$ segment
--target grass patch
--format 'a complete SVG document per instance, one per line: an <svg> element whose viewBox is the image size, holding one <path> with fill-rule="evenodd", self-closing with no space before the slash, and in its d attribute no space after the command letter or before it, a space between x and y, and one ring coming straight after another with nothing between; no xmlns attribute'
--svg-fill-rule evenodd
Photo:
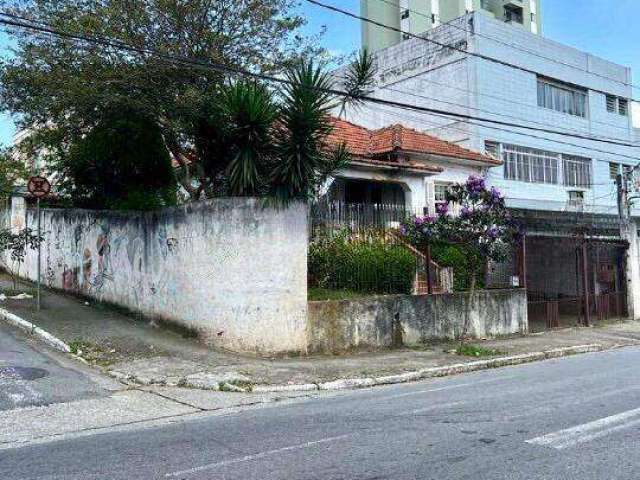
<svg viewBox="0 0 640 480"><path fill-rule="evenodd" d="M466 344L458 347L456 350L457 355L463 356L478 357L489 357L501 355L505 353L495 349L490 349L474 345L466 345Z"/></svg>
<svg viewBox="0 0 640 480"><path fill-rule="evenodd" d="M363 298L370 295L348 290L337 290L315 287L308 288L308 301L345 300Z"/></svg>
<svg viewBox="0 0 640 480"><path fill-rule="evenodd" d="M237 392L233 387L238 387L248 392L252 392L253 388L253 384L250 382L239 380L231 380L227 382L219 382L218 387L219 385L219 391L224 392Z"/></svg>
<svg viewBox="0 0 640 480"><path fill-rule="evenodd" d="M15 289L11 288L4 288L0 289L0 293L5 295L9 297L17 296L22 294L26 294L30 295L35 298L37 293L36 289L28 288L19 288Z"/></svg>
<svg viewBox="0 0 640 480"><path fill-rule="evenodd" d="M115 352L97 344L80 339L76 339L68 344L72 354L81 356L84 359L90 363L102 366L107 366L111 364L113 355Z"/></svg>

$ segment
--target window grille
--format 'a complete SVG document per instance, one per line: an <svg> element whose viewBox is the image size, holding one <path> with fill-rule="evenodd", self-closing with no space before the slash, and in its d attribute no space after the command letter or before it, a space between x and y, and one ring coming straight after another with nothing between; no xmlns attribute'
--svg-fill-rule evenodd
<svg viewBox="0 0 640 480"><path fill-rule="evenodd" d="M628 116L628 112L629 110L628 105L628 101L627 99L619 98L618 101L618 113L623 116Z"/></svg>
<svg viewBox="0 0 640 480"><path fill-rule="evenodd" d="M563 162L564 184L565 186L589 188L592 183L592 169L591 160L583 157L568 155L563 155Z"/></svg>
<svg viewBox="0 0 640 480"><path fill-rule="evenodd" d="M505 178L515 180L533 183L537 183L558 184L558 168L560 155L552 152L512 145L501 145L502 155L505 167Z"/></svg>

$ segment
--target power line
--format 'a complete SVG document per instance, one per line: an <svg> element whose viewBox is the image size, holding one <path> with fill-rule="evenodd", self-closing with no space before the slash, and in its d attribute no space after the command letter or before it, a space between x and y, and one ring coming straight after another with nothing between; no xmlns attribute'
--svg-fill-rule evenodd
<svg viewBox="0 0 640 480"><path fill-rule="evenodd" d="M478 111L505 118L509 118L534 124L541 125L545 125L544 123L534 120L530 120L512 115L500 113L485 109L460 104L427 96L404 90L396 89L386 86L384 87L380 87L380 89L394 92L436 102L450 105L470 110ZM594 136L591 138L596 138L604 140L620 141L612 137L598 136ZM581 133L577 130L563 130L567 133ZM628 144L634 146L637 144Z"/></svg>
<svg viewBox="0 0 640 480"><path fill-rule="evenodd" d="M430 43L467 55L475 57L504 66L517 69L530 74L538 75L538 72L532 70L525 67L521 66L483 54L475 52L470 52L462 48L440 42L440 41L414 34L393 26L379 22L332 5L321 2L317 0L306 0L307 2L328 10L368 23L402 34L406 38L413 38ZM608 95L608 92L596 89L591 90ZM633 101L640 102L640 101L630 98Z"/></svg>
<svg viewBox="0 0 640 480"><path fill-rule="evenodd" d="M614 156L618 158L624 158L633 161L636 165L640 160L640 158L616 152L612 152L596 148L569 142L536 135L483 124L470 121L463 122L453 122L456 123L463 123L477 126L482 128L486 128L498 131L536 139L559 144L593 152L601 153ZM439 129L453 129L468 134L469 132L452 126L450 124L437 127ZM592 158L593 161L604 163L611 163L611 161L602 159ZM403 118L414 121L415 119L407 115ZM440 114L435 116L447 118L448 115ZM410 108L408 109L400 107L401 110L413 110ZM425 121L421 119L420 122ZM432 123L431 123L431 125L437 125Z"/></svg>
<svg viewBox="0 0 640 480"><path fill-rule="evenodd" d="M424 78L419 78L423 75L447 66L451 63L445 63L430 69L424 70L392 82L386 85L380 86L377 88L384 89L390 89L390 85L394 85L418 78L421 81L444 87L462 92L494 99L499 100L500 102L531 108L532 105L526 103L508 99L495 95L474 90L466 89ZM603 125L614 128L629 131L629 127L624 127L593 119L589 119L589 122ZM638 144L634 142L633 146L638 146Z"/></svg>
<svg viewBox="0 0 640 480"><path fill-rule="evenodd" d="M575 65L552 58L516 45L511 44L502 40L489 35L468 30L467 29L456 24L452 21L444 24L453 27L467 33L491 40L495 42L540 58L568 67L578 70L584 73L584 70ZM396 7L401 11L408 11L416 14L424 18L431 19L430 16L416 10L409 8L404 8L388 0L375 0L395 7ZM637 89L640 89L640 85L625 82L607 77L595 72L587 72L590 74L619 84Z"/></svg>
<svg viewBox="0 0 640 480"><path fill-rule="evenodd" d="M239 76L261 79L265 81L289 85L293 83L285 78L280 78L270 75L252 72L239 68L206 61L200 61L180 56L164 54L153 49L133 46L117 40L106 39L103 37L89 36L61 31L50 26L36 25L28 19L0 11L0 16L10 17L15 20L0 19L0 24L11 26L70 39L78 40L127 51L157 57L170 62L190 65L196 67L215 70ZM472 123L477 121L541 132L562 136L569 136L597 142L609 143L622 146L635 147L635 145L626 144L604 140L600 140L584 135L570 134L550 129L544 129L495 120L464 114L460 114L432 108L424 107L362 95L355 97L359 100L376 104L387 105L408 110L461 119L481 127L494 129L568 145L579 148L632 159L637 162L638 158L618 153L601 150L558 140L550 139L521 132L480 124ZM344 95L346 92L330 88L317 89L333 95Z"/></svg>

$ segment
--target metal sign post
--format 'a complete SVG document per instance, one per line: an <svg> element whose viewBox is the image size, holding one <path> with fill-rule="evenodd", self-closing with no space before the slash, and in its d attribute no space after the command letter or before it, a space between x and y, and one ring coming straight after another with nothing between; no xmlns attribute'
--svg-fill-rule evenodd
<svg viewBox="0 0 640 480"><path fill-rule="evenodd" d="M40 200L51 192L51 184L45 177L35 176L30 178L27 186L30 193L36 197L37 207L36 206L37 218L37 230L38 242L37 249L38 253L37 262L37 310L40 311L41 307L41 225L41 219Z"/></svg>

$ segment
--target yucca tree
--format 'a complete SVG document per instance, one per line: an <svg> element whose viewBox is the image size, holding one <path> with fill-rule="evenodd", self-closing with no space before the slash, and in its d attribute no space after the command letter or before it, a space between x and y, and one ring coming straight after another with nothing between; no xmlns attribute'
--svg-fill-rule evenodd
<svg viewBox="0 0 640 480"><path fill-rule="evenodd" d="M331 91L333 86L330 76L311 61L301 62L288 70L286 74L287 83L283 91L278 120L277 157L272 174L272 192L278 200L287 200L293 198L310 198L327 176L346 165L348 157L344 148L330 149L326 143L327 138L331 131L330 112L335 99Z"/></svg>
<svg viewBox="0 0 640 480"><path fill-rule="evenodd" d="M341 94L337 94L333 79L322 67L311 60L299 61L284 72L285 82L280 90L272 91L262 84L251 81L240 81L221 87L215 91L200 122L196 144L206 172L212 182L224 182L223 192L234 195L246 195L267 194L283 202L296 198L310 199L330 175L347 164L349 159L344 146L330 147L326 141L332 130L331 112L339 108L342 113L347 105L360 103L373 78L374 63L365 51L347 70Z"/></svg>
<svg viewBox="0 0 640 480"><path fill-rule="evenodd" d="M273 126L278 114L278 110L273 100L272 94L262 85L255 82L239 82L221 90L221 104L223 116L228 122L226 126L228 138L229 149L228 153L227 175L230 193L234 195L253 195L259 192L267 174L266 169L274 153L273 138Z"/></svg>

